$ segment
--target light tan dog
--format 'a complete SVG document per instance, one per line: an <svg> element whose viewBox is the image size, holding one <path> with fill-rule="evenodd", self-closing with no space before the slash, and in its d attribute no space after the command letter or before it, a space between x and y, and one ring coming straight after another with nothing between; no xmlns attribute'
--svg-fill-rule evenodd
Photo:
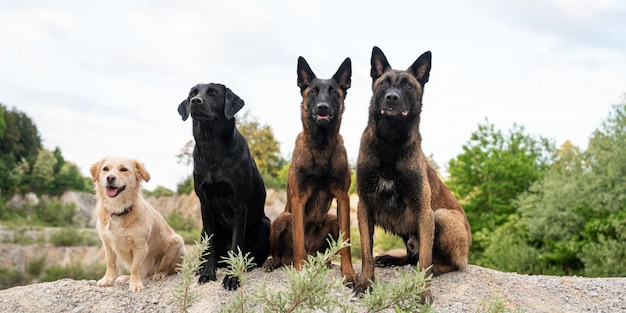
<svg viewBox="0 0 626 313"><path fill-rule="evenodd" d="M92 165L90 170L95 186L97 202L96 206L97 226L105 251L107 268L104 277L97 282L97 286L109 286L117 282L129 281L129 289L133 292L141 291L144 287L143 278L151 275L153 280L158 280L176 272L177 267L182 261L182 257L185 251L183 238L179 235L169 226L160 213L144 200L141 193L141 181L149 181L150 175L141 162L125 158L113 157L107 157ZM118 260L126 264L130 270L130 275L117 276Z"/></svg>

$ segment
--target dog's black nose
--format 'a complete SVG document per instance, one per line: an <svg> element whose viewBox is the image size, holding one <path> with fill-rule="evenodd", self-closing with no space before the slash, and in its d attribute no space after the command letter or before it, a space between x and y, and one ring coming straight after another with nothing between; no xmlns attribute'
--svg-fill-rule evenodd
<svg viewBox="0 0 626 313"><path fill-rule="evenodd" d="M400 95L395 91L389 91L385 96L385 101L388 103L394 103L398 101L400 97Z"/></svg>
<svg viewBox="0 0 626 313"><path fill-rule="evenodd" d="M197 97L193 97L191 100L191 103L194 104L202 104L203 100L202 102L202 98L195 96Z"/></svg>
<svg viewBox="0 0 626 313"><path fill-rule="evenodd" d="M115 182L116 178L115 176L107 176L106 178L108 183L111 183Z"/></svg>
<svg viewBox="0 0 626 313"><path fill-rule="evenodd" d="M317 105L317 109L321 111L326 110L330 109L329 108L328 104L326 103L320 103Z"/></svg>

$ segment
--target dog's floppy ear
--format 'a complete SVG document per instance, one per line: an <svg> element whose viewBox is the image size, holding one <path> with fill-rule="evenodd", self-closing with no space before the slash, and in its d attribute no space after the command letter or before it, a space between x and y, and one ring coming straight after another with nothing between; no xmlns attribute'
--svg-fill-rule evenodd
<svg viewBox="0 0 626 313"><path fill-rule="evenodd" d="M430 51L427 51L420 56L409 68L407 71L411 72L423 87L427 81L428 82L429 78L429 74L431 69L431 60L432 56Z"/></svg>
<svg viewBox="0 0 626 313"><path fill-rule="evenodd" d="M178 107L178 112L181 116L183 121L186 121L189 116L189 101L190 100L186 99L180 103Z"/></svg>
<svg viewBox="0 0 626 313"><path fill-rule="evenodd" d="M316 77L316 76L305 59L300 55L298 59L297 70L297 83L300 88L302 94L304 91Z"/></svg>
<svg viewBox="0 0 626 313"><path fill-rule="evenodd" d="M333 78L339 85L341 89L345 92L346 92L346 90L350 88L351 84L351 76L352 72L351 67L351 62L350 58L346 58L337 71L334 75Z"/></svg>
<svg viewBox="0 0 626 313"><path fill-rule="evenodd" d="M136 160L133 160L133 164L135 168L136 177L138 181L143 180L143 181L147 182L149 181L151 177L149 173L146 169L144 165L140 162Z"/></svg>
<svg viewBox="0 0 626 313"><path fill-rule="evenodd" d="M384 54L381 49L374 45L372 52L371 63L371 75L373 84L385 71L392 69Z"/></svg>
<svg viewBox="0 0 626 313"><path fill-rule="evenodd" d="M93 181L93 182L97 182L99 178L99 176L101 165L103 161L104 160L100 160L92 165L90 168L90 173L92 177Z"/></svg>
<svg viewBox="0 0 626 313"><path fill-rule="evenodd" d="M225 98L224 113L227 119L232 119L237 112L244 106L244 101L227 87L224 87L225 91Z"/></svg>

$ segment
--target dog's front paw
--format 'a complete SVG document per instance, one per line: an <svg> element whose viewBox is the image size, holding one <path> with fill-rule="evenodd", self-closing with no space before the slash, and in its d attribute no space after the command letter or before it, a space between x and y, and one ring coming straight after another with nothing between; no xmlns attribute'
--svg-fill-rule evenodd
<svg viewBox="0 0 626 313"><path fill-rule="evenodd" d="M136 280L131 280L129 284L129 290L132 292L138 292L143 290L144 288L144 286L141 280L135 281Z"/></svg>
<svg viewBox="0 0 626 313"><path fill-rule="evenodd" d="M208 270L204 271L203 269L203 271L200 275L198 280L198 284L202 284L206 283L210 281L216 281L216 274L215 270Z"/></svg>
<svg viewBox="0 0 626 313"><path fill-rule="evenodd" d="M240 286L240 282L238 278L239 277L227 275L224 277L223 284L224 288L228 290L238 290L236 289Z"/></svg>
<svg viewBox="0 0 626 313"><path fill-rule="evenodd" d="M165 278L168 274L165 272L157 272L159 273L155 273L152 277L153 280L161 280Z"/></svg>
<svg viewBox="0 0 626 313"><path fill-rule="evenodd" d="M280 267L283 264L281 262L277 260L272 257L271 257L267 259L266 260L262 266L265 272L271 272L275 269Z"/></svg>
<svg viewBox="0 0 626 313"><path fill-rule="evenodd" d="M111 277L105 276L103 278L97 281L96 285L100 287L104 287L113 285L115 281L115 277Z"/></svg>
<svg viewBox="0 0 626 313"><path fill-rule="evenodd" d="M427 291L423 291L420 295L422 304L429 303L427 304L432 304L433 302L432 295L430 290L425 290Z"/></svg>
<svg viewBox="0 0 626 313"><path fill-rule="evenodd" d="M371 290L371 287L369 283L362 283L355 285L353 288L353 294L358 297L360 297L369 290Z"/></svg>
<svg viewBox="0 0 626 313"><path fill-rule="evenodd" d="M344 285L345 285L350 288L352 288L357 284L358 280L356 273L350 273L352 274L344 275Z"/></svg>

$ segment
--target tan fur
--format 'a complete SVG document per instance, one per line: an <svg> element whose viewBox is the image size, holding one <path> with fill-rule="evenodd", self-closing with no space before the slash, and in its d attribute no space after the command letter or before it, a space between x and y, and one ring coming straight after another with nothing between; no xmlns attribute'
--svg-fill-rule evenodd
<svg viewBox="0 0 626 313"><path fill-rule="evenodd" d="M97 217L97 228L105 250L107 268L104 277L97 282L97 286L109 286L117 282L129 280L129 289L133 292L141 291L144 287L143 279L150 275L154 280L158 280L176 272L176 268L182 261L182 257L185 252L183 239L169 226L160 213L145 201L141 194L141 181L149 181L150 175L141 162L125 158L113 157L107 157L92 165L90 170L94 183L97 201L95 212ZM114 179L113 185L119 187L126 186L116 197L109 197L106 192L107 178ZM130 270L130 276L117 276L118 260L126 264ZM118 215L131 206L133 207L127 214Z"/></svg>

